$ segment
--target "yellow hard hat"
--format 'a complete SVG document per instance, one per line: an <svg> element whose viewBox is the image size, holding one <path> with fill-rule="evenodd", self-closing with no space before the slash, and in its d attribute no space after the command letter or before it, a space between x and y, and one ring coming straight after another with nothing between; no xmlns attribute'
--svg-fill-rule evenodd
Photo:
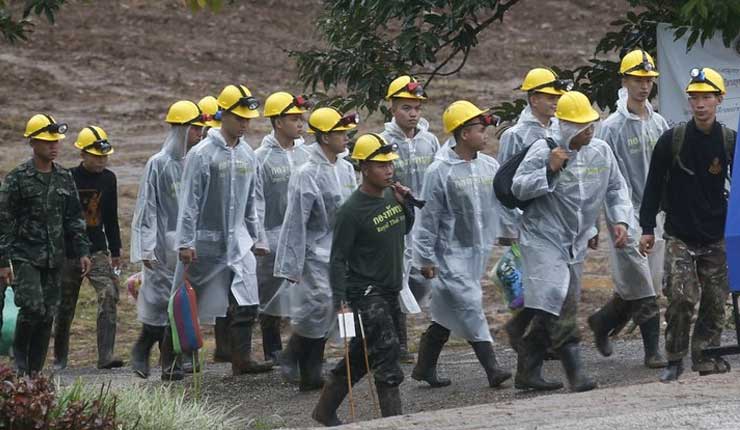
<svg viewBox="0 0 740 430"><path fill-rule="evenodd" d="M111 144L109 143L107 134L101 127L95 126L88 126L81 130L74 145L76 148L93 155L104 156L115 153Z"/></svg>
<svg viewBox="0 0 740 430"><path fill-rule="evenodd" d="M691 80L686 89L686 93L701 92L719 93L721 95L726 94L726 90L724 80L720 73L708 67L704 67L700 68L695 68L690 71Z"/></svg>
<svg viewBox="0 0 740 430"><path fill-rule="evenodd" d="M30 118L26 125L24 137L47 141L55 141L66 138L64 134L68 129L68 125L65 123L57 123L52 116L45 114L36 114Z"/></svg>
<svg viewBox="0 0 740 430"><path fill-rule="evenodd" d="M599 114L592 106L590 101L583 93L576 91L570 91L561 96L558 101L555 115L558 119L574 123L583 124L593 122L599 119Z"/></svg>
<svg viewBox="0 0 740 430"><path fill-rule="evenodd" d="M277 92L272 94L265 100L264 115L266 117L278 116L292 114L301 114L305 113L307 109L311 108L313 104L306 96L295 96L286 92Z"/></svg>
<svg viewBox="0 0 740 430"><path fill-rule="evenodd" d="M261 103L255 98L247 87L242 85L227 85L222 91L218 97L217 101L220 108L224 111L231 112L238 116L248 119L259 117L258 109Z"/></svg>
<svg viewBox="0 0 740 430"><path fill-rule="evenodd" d="M172 104L168 110L165 121L170 124L177 125L189 125L202 120L201 112L198 106L190 100L182 100Z"/></svg>
<svg viewBox="0 0 740 430"><path fill-rule="evenodd" d="M470 120L488 112L488 110L482 110L469 101L461 100L454 102L446 108L443 114L443 124L446 133L452 133L459 127Z"/></svg>
<svg viewBox="0 0 740 430"><path fill-rule="evenodd" d="M205 127L219 128L221 126L219 110L216 98L212 96L205 96L197 104L202 114L201 120L193 122L194 125Z"/></svg>
<svg viewBox="0 0 740 430"><path fill-rule="evenodd" d="M352 151L351 158L355 160L361 160L385 162L389 162L398 159L399 155L397 154L398 144L388 144L382 136L374 133L369 133L361 135L357 140Z"/></svg>
<svg viewBox="0 0 740 430"><path fill-rule="evenodd" d="M630 52L623 57L621 61L619 73L622 75L627 75L643 77L655 77L659 76L653 58L645 50L638 49Z"/></svg>
<svg viewBox="0 0 740 430"><path fill-rule="evenodd" d="M392 98L401 98L421 100L426 100L426 94L423 85L420 83L413 77L406 75L404 75L397 78L391 82L388 88L385 99L389 100Z"/></svg>
<svg viewBox="0 0 740 430"><path fill-rule="evenodd" d="M573 88L573 83L571 80L559 79L558 77L552 70L544 68L536 68L529 71L520 87L521 90L529 92L531 91L554 95L561 95Z"/></svg>
<svg viewBox="0 0 740 430"><path fill-rule="evenodd" d="M359 122L359 115L356 113L351 113L343 116L340 112L333 108L327 107L314 110L311 114L308 121L309 127L308 133L322 132L327 133L333 131L345 131L355 128Z"/></svg>

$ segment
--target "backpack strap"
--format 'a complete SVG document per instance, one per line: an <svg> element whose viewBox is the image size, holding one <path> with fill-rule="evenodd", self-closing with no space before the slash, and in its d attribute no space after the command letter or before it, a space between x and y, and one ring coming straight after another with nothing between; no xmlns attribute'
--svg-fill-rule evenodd
<svg viewBox="0 0 740 430"><path fill-rule="evenodd" d="M673 129L672 143L671 147L672 161L672 165L676 163L680 155L680 153L685 141L686 127L686 123L681 123Z"/></svg>
<svg viewBox="0 0 740 430"><path fill-rule="evenodd" d="M726 152L726 156L728 163L728 178L731 178L732 174L733 162L735 154L735 148L737 136L737 132L723 125L721 125L722 131L723 144Z"/></svg>
<svg viewBox="0 0 740 430"><path fill-rule="evenodd" d="M551 150L552 150L558 147L557 142L556 144L555 140L550 137L546 137L545 139L547 144L550 149ZM561 168L561 170L565 169L567 167L568 161L569 160L565 160Z"/></svg>

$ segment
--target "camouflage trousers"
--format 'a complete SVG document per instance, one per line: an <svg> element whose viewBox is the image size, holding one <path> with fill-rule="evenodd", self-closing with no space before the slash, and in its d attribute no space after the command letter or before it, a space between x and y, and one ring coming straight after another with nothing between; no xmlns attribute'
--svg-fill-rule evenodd
<svg viewBox="0 0 740 430"><path fill-rule="evenodd" d="M671 361L680 360L688 354L690 344L693 367L695 371L704 370L703 367L713 367L713 363L703 357L702 349L719 344L725 318L725 303L729 294L728 285L726 252L724 240L705 245L693 245L666 235L665 274L663 284L663 292L668 300L668 307L665 316L667 326L665 335L667 359ZM692 335L690 337L691 323L697 303L699 308Z"/></svg>
<svg viewBox="0 0 740 430"><path fill-rule="evenodd" d="M111 351L101 351L101 346L115 342L106 338L115 339L115 330L117 319L117 305L119 300L118 283L117 277L114 275L107 251L98 251L91 256L91 270L86 276L96 293L97 297L97 322L99 363L104 363L109 360L112 353L112 346L104 349L111 349ZM66 361L69 344L70 329L74 318L81 285L83 281L79 260L68 259L62 272L62 284L61 301L54 328L55 348L55 354L58 361Z"/></svg>
<svg viewBox="0 0 740 430"><path fill-rule="evenodd" d="M400 313L399 300L397 295L386 297L376 295L364 297L350 304L355 314L356 337L352 338L349 343L349 359L351 376L353 385L365 376L367 372L364 355L364 351L358 315L362 315L362 322L367 343L367 352L371 369L376 383L384 386L393 387L400 385L404 378L400 363L400 347L396 327L394 323L394 315ZM345 381L347 377L346 362L344 357L332 371L333 376Z"/></svg>
<svg viewBox="0 0 740 430"><path fill-rule="evenodd" d="M60 299L60 270L56 268L41 268L22 261L13 261L15 279L13 285L15 296L14 302L19 309L18 322L36 323L41 322L51 322L57 313Z"/></svg>

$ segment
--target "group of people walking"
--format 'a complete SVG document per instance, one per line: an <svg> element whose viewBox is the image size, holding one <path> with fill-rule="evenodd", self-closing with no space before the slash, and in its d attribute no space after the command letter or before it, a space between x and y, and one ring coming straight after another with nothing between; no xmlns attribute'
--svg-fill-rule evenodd
<svg viewBox="0 0 740 430"><path fill-rule="evenodd" d="M523 390L560 390L564 383L542 377L543 361L551 354L561 361L572 392L596 388L580 362L577 318L584 262L589 248L597 248L601 213L606 215L615 295L588 319L599 352L607 357L614 351L609 339L632 319L642 333L646 367L664 369L660 380L675 381L683 371L683 359L691 350L692 370L705 374L729 371L726 361L704 356L703 349L719 344L728 289L723 237L736 133L715 121L725 88L721 74L707 67L691 70L686 90L693 118L671 129L648 101L659 73L650 54L636 49L621 59L618 109L602 122L588 98L547 68L531 69L520 86L529 101L516 123L502 134L497 159L484 153L489 127L499 125L496 116L466 100L455 101L444 110L441 123L449 138L442 146L421 114L428 97L422 84L409 75L391 81L386 95L393 118L381 133L364 133L350 146L348 132L357 127L359 117L328 107L314 109L309 99L284 92L273 93L264 102L263 115L271 120L272 131L254 151L244 138L252 119L259 116L260 103L244 85L229 85L216 97L174 103L165 116L170 128L160 152L150 158L142 174L131 230L131 262L142 264L143 278L136 304L141 331L131 353L131 367L140 378L150 376L150 350L159 343L163 380L178 380L198 365L199 360L175 355L167 309L172 290L187 277L196 292L200 323L215 325L215 360L231 362L233 375L270 371L274 365L303 391L322 390L312 418L325 425L340 425L336 412L353 385L371 371L382 416L401 414L402 362L414 362L408 346L405 314L427 308L432 322L420 338L412 378L438 388L453 383L437 372L438 357L451 334L468 341L493 388L509 380L513 374L498 363L484 309L481 283L494 246L520 245L525 306L504 326L518 358L514 387ZM120 248L115 175L104 167L113 149L103 129L92 125L82 130L74 146L81 151L82 163L70 171L54 162L67 126L42 113L30 119L26 131L34 157L7 174L0 190L0 278L14 289L19 311L14 350L19 373L39 372L43 366L55 318L55 367L66 367L70 325L81 280L87 276L98 293L98 367L109 368L124 365L113 354ZM322 370L325 344L336 336L337 314L352 311L358 330L342 360L324 377ZM503 171L512 172L510 191L517 206L504 205L493 186ZM659 349L660 315L656 294L660 286L667 298L665 359ZM254 326L261 328L264 362L251 353ZM290 320L291 336L282 344L281 320ZM700 306L692 337L689 333L697 302ZM315 137L315 143L304 143L304 130Z"/></svg>

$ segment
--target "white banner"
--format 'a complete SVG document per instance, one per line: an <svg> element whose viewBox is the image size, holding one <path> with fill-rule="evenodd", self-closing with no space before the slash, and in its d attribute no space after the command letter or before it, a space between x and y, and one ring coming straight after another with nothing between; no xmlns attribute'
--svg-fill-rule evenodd
<svg viewBox="0 0 740 430"><path fill-rule="evenodd" d="M660 112L671 125L689 120L691 116L685 89L690 79L689 72L694 67L709 67L716 70L723 76L727 92L723 102L718 109L718 120L730 128L736 129L740 115L740 38L734 41L729 48L725 47L719 33L702 46L698 41L689 52L685 52L690 31L674 42L674 31L668 24L660 23L657 28L657 36L658 70L660 71L658 100Z"/></svg>

